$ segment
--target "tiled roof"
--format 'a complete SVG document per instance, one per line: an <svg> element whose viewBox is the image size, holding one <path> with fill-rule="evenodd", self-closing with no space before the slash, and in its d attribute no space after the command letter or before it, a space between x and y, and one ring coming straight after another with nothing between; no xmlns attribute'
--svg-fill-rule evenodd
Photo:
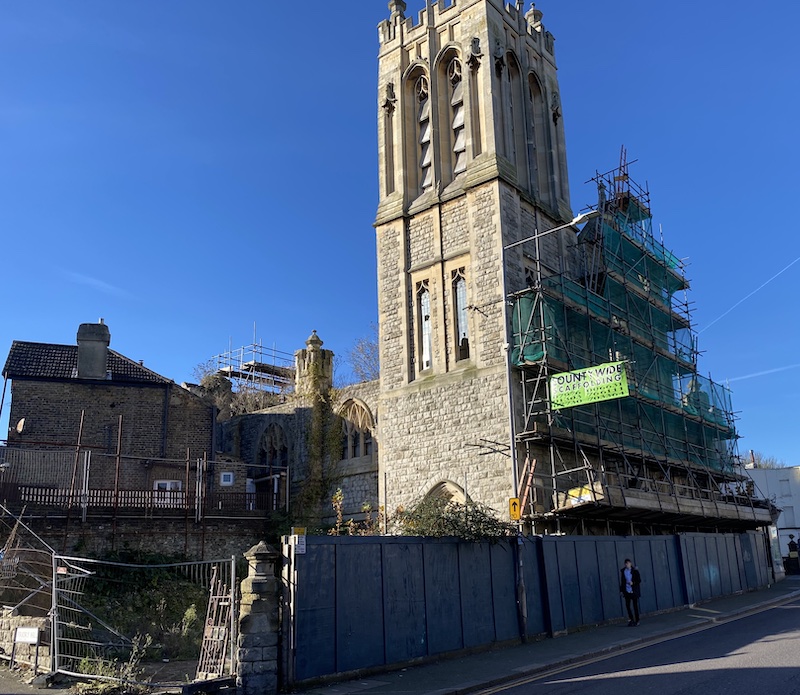
<svg viewBox="0 0 800 695"><path fill-rule="evenodd" d="M77 379L78 346L14 341L11 348L2 373L10 379ZM136 362L114 351L109 349L107 370L111 372L110 382L155 383L168 384L172 381L148 369Z"/></svg>

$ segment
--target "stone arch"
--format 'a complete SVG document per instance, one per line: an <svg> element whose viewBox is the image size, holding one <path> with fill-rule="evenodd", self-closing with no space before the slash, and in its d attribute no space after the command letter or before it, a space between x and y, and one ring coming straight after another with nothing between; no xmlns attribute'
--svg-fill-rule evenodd
<svg viewBox="0 0 800 695"><path fill-rule="evenodd" d="M257 465L248 469L247 483L248 505L250 509L268 510L272 511L288 506L288 498L286 487L288 476L290 454L288 437L283 427L276 422L269 422L263 432L258 444L256 460Z"/></svg>
<svg viewBox="0 0 800 695"><path fill-rule="evenodd" d="M466 498L463 487L448 479L444 479L433 485L425 495L425 499L439 498L460 504L466 504Z"/></svg>
<svg viewBox="0 0 800 695"><path fill-rule="evenodd" d="M374 456L376 445L374 437L375 419L369 407L360 399L350 398L344 402L338 410L338 414L342 420L343 435L342 460Z"/></svg>
<svg viewBox="0 0 800 695"><path fill-rule="evenodd" d="M259 462L262 466L277 468L288 468L289 452L288 440L283 427L279 423L272 422L267 425L260 439L258 456Z"/></svg>
<svg viewBox="0 0 800 695"><path fill-rule="evenodd" d="M338 415L344 419L348 419L354 422L362 429L368 428L372 430L375 426L375 419L370 409L365 402L357 398L349 398L342 404L338 410Z"/></svg>
<svg viewBox="0 0 800 695"><path fill-rule="evenodd" d="M454 55L460 57L462 52L461 46L453 42L448 42L438 52L433 62L434 70L439 70L442 66L444 64Z"/></svg>

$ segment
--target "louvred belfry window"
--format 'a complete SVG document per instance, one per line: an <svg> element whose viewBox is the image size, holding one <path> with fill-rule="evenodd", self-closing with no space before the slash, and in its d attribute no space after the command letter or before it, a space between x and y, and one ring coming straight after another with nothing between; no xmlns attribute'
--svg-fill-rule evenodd
<svg viewBox="0 0 800 695"><path fill-rule="evenodd" d="M448 65L448 77L451 87L451 95L450 102L452 113L453 169L454 176L466 170L466 142L464 96L464 88L462 76L462 66L459 58L454 58Z"/></svg>
<svg viewBox="0 0 800 695"><path fill-rule="evenodd" d="M415 92L418 104L419 148L419 160L421 188L424 192L431 188L433 183L431 141L431 116L429 83L427 77L422 76L416 81Z"/></svg>

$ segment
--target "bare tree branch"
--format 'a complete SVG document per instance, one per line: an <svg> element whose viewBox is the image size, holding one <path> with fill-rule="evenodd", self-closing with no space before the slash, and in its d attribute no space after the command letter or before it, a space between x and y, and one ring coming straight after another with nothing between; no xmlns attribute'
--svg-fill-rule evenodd
<svg viewBox="0 0 800 695"><path fill-rule="evenodd" d="M350 366L353 374L357 382L363 382L377 380L380 375L380 370L378 340L378 326L373 323L370 327L370 334L359 338L345 356L345 360Z"/></svg>

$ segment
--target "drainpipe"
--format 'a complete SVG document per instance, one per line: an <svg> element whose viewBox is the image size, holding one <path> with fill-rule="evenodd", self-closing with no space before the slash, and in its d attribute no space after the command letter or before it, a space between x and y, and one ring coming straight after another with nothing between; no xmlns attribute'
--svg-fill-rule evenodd
<svg viewBox="0 0 800 695"><path fill-rule="evenodd" d="M161 453L161 457L165 459L167 458L167 432L169 411L170 391L171 384L167 383L164 387L164 399L162 421L162 434Z"/></svg>

